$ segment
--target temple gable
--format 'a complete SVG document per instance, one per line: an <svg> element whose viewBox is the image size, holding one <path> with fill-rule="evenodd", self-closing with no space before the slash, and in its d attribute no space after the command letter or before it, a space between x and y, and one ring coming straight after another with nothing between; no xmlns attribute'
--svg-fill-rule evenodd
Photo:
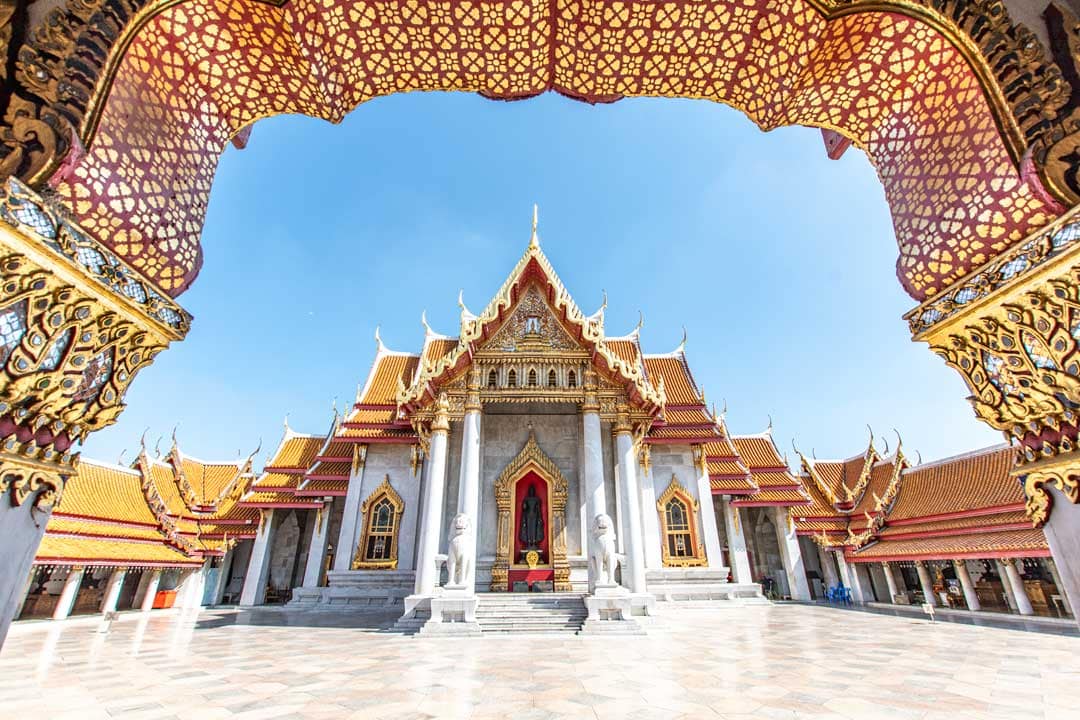
<svg viewBox="0 0 1080 720"><path fill-rule="evenodd" d="M565 329L537 287L532 284L509 313L502 325L480 349L484 351L505 352L560 352L576 350L581 347Z"/></svg>

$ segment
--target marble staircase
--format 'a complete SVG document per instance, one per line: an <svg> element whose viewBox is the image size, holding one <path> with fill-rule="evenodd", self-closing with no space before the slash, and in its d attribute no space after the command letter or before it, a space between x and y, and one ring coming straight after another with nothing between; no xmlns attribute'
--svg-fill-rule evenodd
<svg viewBox="0 0 1080 720"><path fill-rule="evenodd" d="M478 595L480 602L475 615L483 633L530 633L534 634L575 633L580 630L587 616L582 593L483 593Z"/></svg>

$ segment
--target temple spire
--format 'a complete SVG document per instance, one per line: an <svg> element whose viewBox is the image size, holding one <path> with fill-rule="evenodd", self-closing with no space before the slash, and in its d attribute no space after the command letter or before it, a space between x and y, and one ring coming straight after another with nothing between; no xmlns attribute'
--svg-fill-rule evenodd
<svg viewBox="0 0 1080 720"><path fill-rule="evenodd" d="M539 242L537 230L538 226L538 205L534 203L532 225L532 231L529 246L530 249L539 249Z"/></svg>

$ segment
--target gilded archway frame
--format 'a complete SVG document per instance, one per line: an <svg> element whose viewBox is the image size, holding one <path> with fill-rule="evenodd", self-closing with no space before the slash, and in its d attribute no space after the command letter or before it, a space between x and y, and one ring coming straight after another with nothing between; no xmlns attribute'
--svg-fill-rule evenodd
<svg viewBox="0 0 1080 720"><path fill-rule="evenodd" d="M682 567L703 566L707 564L706 554L702 542L699 521L700 505L698 500L679 481L677 476L673 474L669 485L659 498L656 503L662 535L662 563L664 567ZM674 499L678 499L686 508L689 512L688 522L693 552L691 556L678 557L670 554L668 547L668 528L666 510L668 503Z"/></svg>
<svg viewBox="0 0 1080 720"><path fill-rule="evenodd" d="M559 592L571 591L567 550L565 511L568 497L568 482L556 465L541 449L531 431L529 438L523 449L506 467L495 482L494 489L498 513L498 526L496 556L491 575L491 592L506 592L513 546L512 522L514 489L518 480L530 471L535 472L543 478L548 485L551 524L550 535L551 562L554 573L554 591Z"/></svg>
<svg viewBox="0 0 1080 720"><path fill-rule="evenodd" d="M355 570L366 569L396 569L399 556L399 546L401 523L405 508L404 500L391 484L388 474L383 481L368 496L361 505L360 514L363 524L363 530L359 541L355 549L351 569ZM393 528L390 557L383 560L368 560L364 558L364 550L372 531L372 519L369 515L369 511L384 497L388 500L394 509Z"/></svg>

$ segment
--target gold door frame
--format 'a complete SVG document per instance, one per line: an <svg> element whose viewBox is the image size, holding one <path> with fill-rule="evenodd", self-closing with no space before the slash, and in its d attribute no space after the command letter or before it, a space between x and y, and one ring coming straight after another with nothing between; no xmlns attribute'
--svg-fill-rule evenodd
<svg viewBox="0 0 1080 720"><path fill-rule="evenodd" d="M702 543L698 518L700 507L699 503L679 481L673 473L670 484L657 501L656 506L659 516L662 538L662 563L664 567L682 567L703 566L708 565L704 548ZM668 547L668 535L666 509L667 503L674 498L678 498L686 507L689 513L688 522L693 555L689 556L677 557L670 554Z"/></svg>
<svg viewBox="0 0 1080 720"><path fill-rule="evenodd" d="M494 489L498 511L498 530L496 556L492 571L491 592L506 592L513 547L513 541L511 517L513 513L513 494L517 481L531 470L543 478L548 485L549 516L551 520L549 543L551 564L554 571L554 589L558 592L570 591L570 587L567 554L565 511L568 493L568 482L556 465L540 448L536 442L534 433L530 431L529 439L517 457L508 464L495 482Z"/></svg>

